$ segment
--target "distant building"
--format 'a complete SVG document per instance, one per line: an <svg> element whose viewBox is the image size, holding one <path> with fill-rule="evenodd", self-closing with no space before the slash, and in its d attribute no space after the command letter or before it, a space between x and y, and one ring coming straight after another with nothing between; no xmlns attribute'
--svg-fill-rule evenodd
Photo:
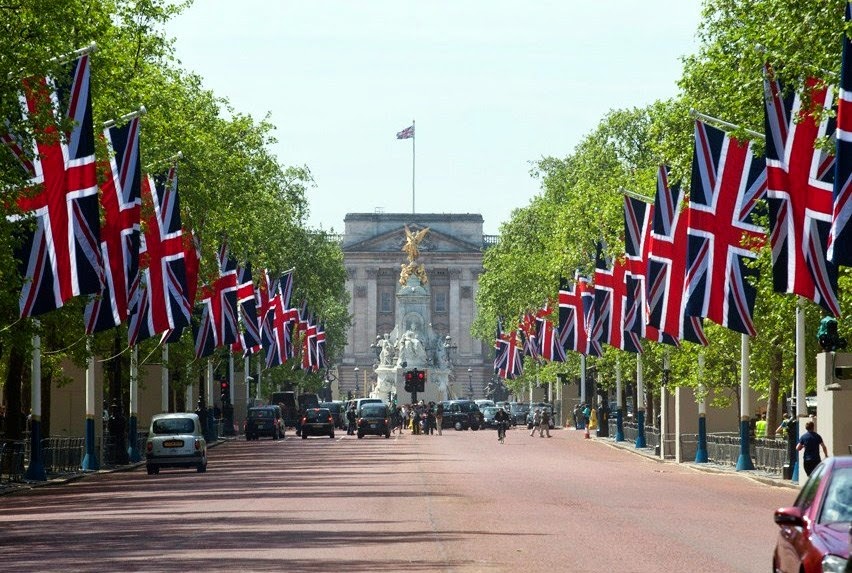
<svg viewBox="0 0 852 573"><path fill-rule="evenodd" d="M495 237L483 235L483 220L480 214L443 214L351 213L346 215L342 245L345 266L348 274L346 286L351 296L350 311L353 320L338 370L340 394L345 396L349 390L360 396L375 383L374 369L377 359L375 348L376 337L392 331L396 323L395 309L401 266L407 262L406 254L401 250L405 242L405 225L411 230L430 229L420 245L419 262L425 266L431 300L432 329L443 336L449 335L454 349L451 356L454 378L450 386L458 397L468 397L472 393L475 398L483 398L485 386L493 375L491 346L471 337L470 327L476 315L475 298L481 273L484 249L495 242Z"/></svg>

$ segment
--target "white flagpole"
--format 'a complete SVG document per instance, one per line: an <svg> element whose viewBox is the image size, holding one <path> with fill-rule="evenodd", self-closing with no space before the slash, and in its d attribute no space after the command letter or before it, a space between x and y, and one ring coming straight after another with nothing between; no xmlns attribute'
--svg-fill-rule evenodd
<svg viewBox="0 0 852 573"><path fill-rule="evenodd" d="M162 352L161 381L161 412L169 412L169 373L168 369L169 351L168 344L163 344Z"/></svg>
<svg viewBox="0 0 852 573"><path fill-rule="evenodd" d="M412 120L412 214L416 213L415 208L415 143L416 135L415 122L416 121Z"/></svg>

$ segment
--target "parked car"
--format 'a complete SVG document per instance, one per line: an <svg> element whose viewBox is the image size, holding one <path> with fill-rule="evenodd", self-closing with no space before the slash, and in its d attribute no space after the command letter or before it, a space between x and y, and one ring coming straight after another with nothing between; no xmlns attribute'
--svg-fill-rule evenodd
<svg viewBox="0 0 852 573"><path fill-rule="evenodd" d="M495 416L497 412L501 410L501 408L496 406L487 406L481 409L482 417L482 423L483 427L488 428L497 428L498 424L495 420Z"/></svg>
<svg viewBox="0 0 852 573"><path fill-rule="evenodd" d="M773 556L773 571L780 573L840 572L849 570L847 566L850 558L850 524L852 520L852 456L832 456L823 461L812 473L798 495L793 506L780 508L775 511L774 520L780 527Z"/></svg>
<svg viewBox="0 0 852 573"><path fill-rule="evenodd" d="M524 403L514 402L510 404L510 410L511 422L513 426L524 425L527 423L527 415L529 411L529 406Z"/></svg>
<svg viewBox="0 0 852 573"><path fill-rule="evenodd" d="M168 467L195 467L200 474L207 470L207 450L205 441L198 416L193 413L169 413L153 415L151 422L146 447L146 467L148 475L158 474L161 468Z"/></svg>
<svg viewBox="0 0 852 573"><path fill-rule="evenodd" d="M286 431L283 417L280 406L269 406L253 407L248 409L244 426L244 431L247 441L255 440L262 436L268 436L275 440L284 437Z"/></svg>
<svg viewBox="0 0 852 573"><path fill-rule="evenodd" d="M345 429L346 423L344 408L344 403L341 401L332 401L330 402L321 402L318 407L328 409L331 413L335 423L335 427L339 429Z"/></svg>
<svg viewBox="0 0 852 573"><path fill-rule="evenodd" d="M382 403L368 403L361 406L360 413L356 423L357 435L359 439L368 434L382 436L389 439L391 433L388 407Z"/></svg>
<svg viewBox="0 0 852 573"><path fill-rule="evenodd" d="M482 415L475 402L468 400L452 400L443 402L444 408L444 412L442 424L442 428L453 428L458 431L470 429L474 430L478 430L482 423Z"/></svg>
<svg viewBox="0 0 852 573"><path fill-rule="evenodd" d="M306 410L301 422L301 437L306 440L309 435L326 435L331 438L334 438L334 420L330 411L325 408L310 408Z"/></svg>
<svg viewBox="0 0 852 573"><path fill-rule="evenodd" d="M555 425L554 417L554 413L551 405L542 403L531 405L528 410L526 420L527 429L532 429L533 425L534 413L536 409L540 409L543 413L546 409L549 413L549 421L548 423L549 429L554 429Z"/></svg>

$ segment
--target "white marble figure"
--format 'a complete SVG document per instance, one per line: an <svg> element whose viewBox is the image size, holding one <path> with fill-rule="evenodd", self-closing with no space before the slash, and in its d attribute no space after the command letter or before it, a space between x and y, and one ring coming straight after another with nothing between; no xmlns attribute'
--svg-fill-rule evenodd
<svg viewBox="0 0 852 573"><path fill-rule="evenodd" d="M403 334L397 342L396 347L398 352L397 367L403 367L403 363L407 367L422 366L426 365L427 357L425 349L422 343L417 336L416 332L411 327Z"/></svg>
<svg viewBox="0 0 852 573"><path fill-rule="evenodd" d="M381 350L379 356L379 365L388 367L392 365L393 351L393 346L389 340L389 335L385 332L384 338L379 341L379 343Z"/></svg>

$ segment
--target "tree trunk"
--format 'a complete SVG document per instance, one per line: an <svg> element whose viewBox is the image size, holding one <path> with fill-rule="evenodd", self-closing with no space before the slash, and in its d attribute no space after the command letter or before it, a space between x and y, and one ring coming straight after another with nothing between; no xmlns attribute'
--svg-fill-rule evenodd
<svg viewBox="0 0 852 573"><path fill-rule="evenodd" d="M22 380L25 363L25 354L17 345L11 345L5 384L7 404L6 421L6 437L10 440L22 440L26 417L23 411L22 396Z"/></svg>
<svg viewBox="0 0 852 573"><path fill-rule="evenodd" d="M766 421L767 423L766 438L775 438L775 431L779 424L778 418L779 402L779 391L782 372L783 360L783 355L780 349L776 347L772 351L769 378L769 394L767 404L767 416Z"/></svg>

